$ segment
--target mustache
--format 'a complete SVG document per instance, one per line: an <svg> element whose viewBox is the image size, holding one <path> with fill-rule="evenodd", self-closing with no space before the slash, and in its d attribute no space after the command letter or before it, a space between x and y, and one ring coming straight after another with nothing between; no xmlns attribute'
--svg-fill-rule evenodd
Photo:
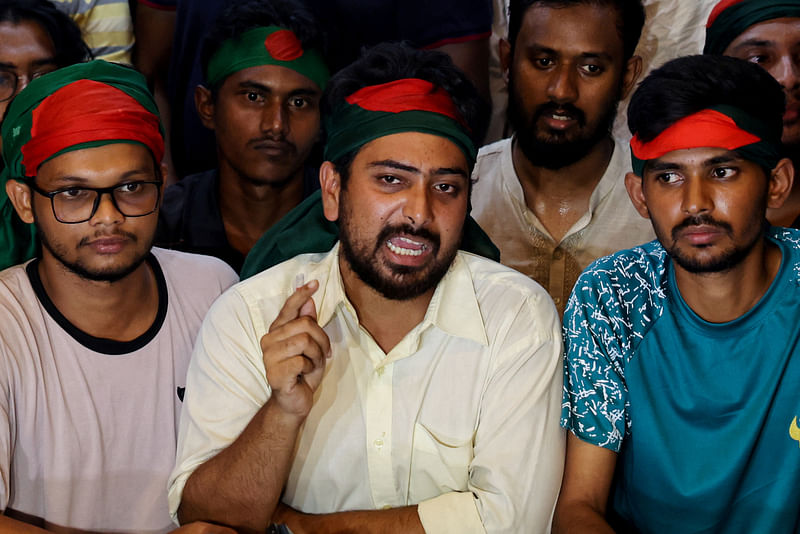
<svg viewBox="0 0 800 534"><path fill-rule="evenodd" d="M255 138L249 140L247 144L252 147L260 145L260 144L269 143L285 145L286 147L292 150L296 149L295 145L291 142L287 140L286 136L282 135L277 135L265 134L265 135Z"/></svg>
<svg viewBox="0 0 800 534"><path fill-rule="evenodd" d="M86 246L93 241L99 239L103 238L118 237L125 238L129 240L134 243L138 241L138 236L133 233L122 231L117 231L113 232L97 232L92 236L86 236L81 239L78 243L77 248L81 247Z"/></svg>
<svg viewBox="0 0 800 534"><path fill-rule="evenodd" d="M548 102L537 107L534 111L532 119L532 123L538 121L542 116L555 114L568 115L578 121L579 125L585 126L586 122L586 116L583 111L572 104L568 103L561 104L557 104L553 102Z"/></svg>
<svg viewBox="0 0 800 534"><path fill-rule="evenodd" d="M723 221L719 221L708 215L696 215L685 218L683 221L673 228L671 233L673 240L676 240L679 232L690 227L704 225L712 226L723 230L729 233L733 232L730 224Z"/></svg>
<svg viewBox="0 0 800 534"><path fill-rule="evenodd" d="M384 227L379 234L377 240L377 247L379 247L393 235L402 234L421 238L428 241L432 244L434 251L438 250L440 243L440 236L425 228L415 228L407 224L402 224L400 225L393 225Z"/></svg>

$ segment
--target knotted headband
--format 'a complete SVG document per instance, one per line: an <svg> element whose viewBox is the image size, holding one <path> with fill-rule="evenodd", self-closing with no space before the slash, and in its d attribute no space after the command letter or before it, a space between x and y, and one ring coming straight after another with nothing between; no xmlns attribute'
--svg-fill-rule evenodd
<svg viewBox="0 0 800 534"><path fill-rule="evenodd" d="M5 164L3 184L8 178L22 179L35 177L41 164L64 152L119 142L140 143L148 148L156 161L160 162L164 154L163 132L155 103L142 75L130 68L99 60L63 68L33 80L11 103L2 124L3 154Z"/></svg>
<svg viewBox="0 0 800 534"><path fill-rule="evenodd" d="M315 49L304 50L300 41L292 31L275 26L251 28L240 36L225 41L209 60L207 71L207 82L210 87L217 87L225 78L238 71L255 66L272 65L289 68L309 78L323 91L329 77L329 72L321 54Z"/></svg>
<svg viewBox="0 0 800 534"><path fill-rule="evenodd" d="M706 25L706 38L704 50L704 54L722 54L732 41L750 27L758 23L779 18L792 17L800 17L800 0L722 0L713 8Z"/></svg>
<svg viewBox="0 0 800 534"><path fill-rule="evenodd" d="M335 161L372 140L388 135L410 131L427 133L447 138L458 146L464 154L471 168L476 158L476 149L468 133L468 129L450 96L445 90L425 80L410 78L362 88L348 97L324 119L327 138L324 154L326 160Z"/></svg>
<svg viewBox="0 0 800 534"><path fill-rule="evenodd" d="M649 142L644 142L635 134L630 142L633 171L637 176L643 176L644 168L647 161L655 159L675 150L707 147L722 148L736 151L744 158L754 162L768 170L774 169L781 157L781 145L779 140L770 135L768 129L763 123L732 106L723 105L708 109L702 110L677 121Z"/></svg>

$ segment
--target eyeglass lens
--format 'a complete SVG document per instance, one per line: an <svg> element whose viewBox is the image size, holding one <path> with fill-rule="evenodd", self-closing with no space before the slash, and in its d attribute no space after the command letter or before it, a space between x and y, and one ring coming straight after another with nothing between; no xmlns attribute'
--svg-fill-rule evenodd
<svg viewBox="0 0 800 534"><path fill-rule="evenodd" d="M159 193L159 185L155 183L134 182L134 183L123 184L111 190L112 198L115 206L121 214L127 217L133 217L147 215L156 209ZM101 192L93 189L75 188L58 192L52 196L53 207L56 218L63 222L82 222L90 219L94 214L102 199L97 199Z"/></svg>

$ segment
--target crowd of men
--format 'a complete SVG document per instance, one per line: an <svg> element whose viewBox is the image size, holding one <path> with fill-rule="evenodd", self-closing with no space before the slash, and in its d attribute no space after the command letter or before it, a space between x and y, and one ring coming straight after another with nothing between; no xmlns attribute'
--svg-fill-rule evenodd
<svg viewBox="0 0 800 534"><path fill-rule="evenodd" d="M172 21L185 73L197 70L200 84L164 99L162 44L173 35L155 35L170 0L141 2L137 27L150 22L129 65L92 58L104 47L65 13L65 1L0 0L0 532L248 533L751 533L800 531L800 229L800 188L793 179L800 154L800 0L724 0L712 2L702 54L673 58L644 76L637 49L647 17L642 0L509 0L507 36L497 46L508 94L509 138L484 145L489 117L485 73L487 37L478 8L435 29L420 23L431 6L411 2L395 13L404 30L351 38L365 45L356 58L348 56L347 28L325 28L348 3L283 0L195 3L193 19ZM630 142L612 134L620 102L632 95L627 110ZM193 131L178 102L191 97L203 131ZM193 139L211 166L189 174ZM187 49L186 34L204 37ZM200 148L209 132L215 149Z"/></svg>

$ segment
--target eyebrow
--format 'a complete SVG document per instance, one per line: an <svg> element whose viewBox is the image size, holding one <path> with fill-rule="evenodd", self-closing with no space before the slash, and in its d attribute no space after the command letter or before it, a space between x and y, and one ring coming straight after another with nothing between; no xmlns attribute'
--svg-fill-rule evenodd
<svg viewBox="0 0 800 534"><path fill-rule="evenodd" d="M250 80L246 80L239 83L239 88L244 89L255 89L270 93L274 93L274 88L264 84ZM309 85L308 87L301 87L294 89L289 92L289 96L318 96L322 92Z"/></svg>
<svg viewBox="0 0 800 534"><path fill-rule="evenodd" d="M409 165L403 164L394 160L381 160L372 162L367 166L371 168L380 167L387 167L416 174L422 174L422 172L416 167ZM467 174L465 170L460 168L440 167L433 171L433 175L458 175L467 178Z"/></svg>
<svg viewBox="0 0 800 534"><path fill-rule="evenodd" d="M705 167L709 167L717 165L739 161L744 159L734 153L730 153L714 157L703 161L702 164ZM661 162L658 161L647 164L646 171L653 172L680 170L686 166L680 164L667 161L668 162Z"/></svg>
<svg viewBox="0 0 800 534"><path fill-rule="evenodd" d="M744 41L734 46L732 49L737 50L748 47L761 47L774 46L774 42L769 40L753 38Z"/></svg>
<svg viewBox="0 0 800 534"><path fill-rule="evenodd" d="M557 56L562 56L562 53L552 48L546 46L535 44L531 44L526 49L529 54L543 53L545 54ZM594 52L591 51L579 53L579 57L585 59L599 59L607 61L612 61L613 59L611 55L605 52Z"/></svg>
<svg viewBox="0 0 800 534"><path fill-rule="evenodd" d="M44 65L58 65L55 56L35 60L31 62L31 65L36 67ZM4 62L0 62L0 69L15 70L19 68L17 64L13 63Z"/></svg>
<svg viewBox="0 0 800 534"><path fill-rule="evenodd" d="M70 174L58 177L53 179L54 185L63 184L70 184L78 186L84 186L91 181L87 178L82 176ZM125 180L134 177L141 175L154 175L153 171L151 169L141 168L128 170L120 176L120 182L116 185L122 185ZM116 187L112 185L111 187Z"/></svg>

